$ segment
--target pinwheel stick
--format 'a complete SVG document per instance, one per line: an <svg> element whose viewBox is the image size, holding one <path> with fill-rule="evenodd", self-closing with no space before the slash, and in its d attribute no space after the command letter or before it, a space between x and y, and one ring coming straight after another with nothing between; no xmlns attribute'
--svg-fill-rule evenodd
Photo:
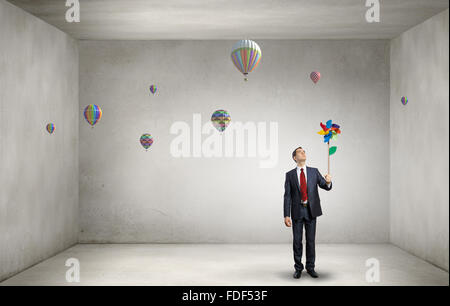
<svg viewBox="0 0 450 306"><path fill-rule="evenodd" d="M330 174L330 153L329 155L330 149L330 145L328 141L328 172L326 173Z"/></svg>

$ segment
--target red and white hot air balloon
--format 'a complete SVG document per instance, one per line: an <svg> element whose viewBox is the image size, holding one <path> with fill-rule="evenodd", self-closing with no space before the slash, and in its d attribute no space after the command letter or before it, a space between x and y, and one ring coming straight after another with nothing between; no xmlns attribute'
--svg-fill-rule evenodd
<svg viewBox="0 0 450 306"><path fill-rule="evenodd" d="M311 72L310 77L313 82L316 83L320 80L321 76L320 72L316 71L312 71L314 72Z"/></svg>

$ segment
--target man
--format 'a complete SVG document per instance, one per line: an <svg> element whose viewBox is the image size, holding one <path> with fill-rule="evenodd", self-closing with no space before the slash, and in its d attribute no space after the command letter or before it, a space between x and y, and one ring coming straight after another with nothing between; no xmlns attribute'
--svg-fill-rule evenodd
<svg viewBox="0 0 450 306"><path fill-rule="evenodd" d="M310 167L306 166L306 151L301 147L299 147L292 152L292 157L297 164L297 167L286 173L284 200L284 222L287 227L293 227L293 249L295 266L295 272L293 277L297 279L301 277L301 274L304 267L301 261L303 248L302 239L303 226L305 227L306 245L306 269L308 274L313 278L317 278L318 274L314 271L315 265L315 244L316 218L322 214L319 195L317 186L326 190L331 190L332 187L331 176L327 173L324 179L317 168Z"/></svg>

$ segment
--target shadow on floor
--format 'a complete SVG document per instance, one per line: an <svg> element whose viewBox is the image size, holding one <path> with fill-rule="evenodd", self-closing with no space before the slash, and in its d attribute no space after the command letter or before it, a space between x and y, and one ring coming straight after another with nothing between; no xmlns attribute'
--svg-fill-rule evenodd
<svg viewBox="0 0 450 306"><path fill-rule="evenodd" d="M310 280L319 282L322 280L327 280L327 281L333 278L332 274L326 271L322 271L318 270L315 271L319 274L319 278L315 279L314 279L304 270L302 273L301 279L298 280L293 278L294 271L293 269L291 270L286 270L280 271L275 274L278 279L281 279L286 281L291 280L295 281L299 281L302 279L310 279Z"/></svg>

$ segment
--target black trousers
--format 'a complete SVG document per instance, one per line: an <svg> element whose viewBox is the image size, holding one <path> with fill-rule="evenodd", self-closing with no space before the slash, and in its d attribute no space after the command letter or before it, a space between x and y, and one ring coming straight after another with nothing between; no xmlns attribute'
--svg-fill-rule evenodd
<svg viewBox="0 0 450 306"><path fill-rule="evenodd" d="M303 243L302 245L303 231L303 227L305 228L306 244L306 269L310 270L314 269L315 265L315 244L316 222L316 218L306 218L302 217L302 219L292 220L293 235L293 251L294 255L295 269L300 271L304 269L304 267L301 261L302 259Z"/></svg>

